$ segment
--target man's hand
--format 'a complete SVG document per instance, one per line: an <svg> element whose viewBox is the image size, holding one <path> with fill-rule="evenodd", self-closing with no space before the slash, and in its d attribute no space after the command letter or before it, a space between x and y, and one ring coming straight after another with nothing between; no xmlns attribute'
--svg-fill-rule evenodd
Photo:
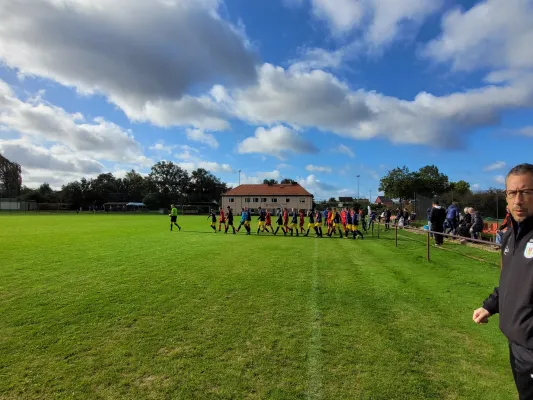
<svg viewBox="0 0 533 400"><path fill-rule="evenodd" d="M478 324L484 324L488 323L488 318L489 318L491 314L487 310L482 307L477 309L476 309L473 314L473 320Z"/></svg>

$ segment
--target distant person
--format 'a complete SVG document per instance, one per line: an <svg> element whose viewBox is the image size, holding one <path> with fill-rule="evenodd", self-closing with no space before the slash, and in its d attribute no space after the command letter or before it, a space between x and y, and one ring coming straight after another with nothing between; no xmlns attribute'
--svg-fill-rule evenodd
<svg viewBox="0 0 533 400"><path fill-rule="evenodd" d="M227 224L225 230L225 232L226 234L230 226L232 227L233 233L234 235L236 232L234 225L234 219L233 210L232 210L229 205L227 208Z"/></svg>
<svg viewBox="0 0 533 400"><path fill-rule="evenodd" d="M475 210L472 208L469 209L469 214L472 215L472 225L470 229L471 237L474 239L478 239L484 227L484 222L482 216L480 212Z"/></svg>
<svg viewBox="0 0 533 400"><path fill-rule="evenodd" d="M313 210L312 210L308 212L308 225L306 233L303 235L307 237L309 234L311 228L313 228L316 234L316 236L318 236L318 232L317 228L315 224L315 214Z"/></svg>
<svg viewBox="0 0 533 400"><path fill-rule="evenodd" d="M304 210L300 210L299 213L299 218L300 216L299 223L300 233L302 233L302 235L305 231L304 227L305 221L305 215Z"/></svg>
<svg viewBox="0 0 533 400"><path fill-rule="evenodd" d="M359 214L353 209L352 208L350 215L351 213L352 223L352 231L353 239L356 239L358 235L363 239L364 239L364 237L362 233L358 228L359 222Z"/></svg>
<svg viewBox="0 0 533 400"><path fill-rule="evenodd" d="M317 229L317 236L319 237L323 237L322 224L322 218L323 214L319 211L317 210L315 217L316 219L315 226Z"/></svg>
<svg viewBox="0 0 533 400"><path fill-rule="evenodd" d="M497 231L496 234L496 244L501 244L504 232L508 230L507 229L511 228L511 214L509 208L507 207L506 211L506 215L504 220L501 226L499 226Z"/></svg>
<svg viewBox="0 0 533 400"><path fill-rule="evenodd" d="M210 227L214 230L215 234L217 232L216 225L217 219L217 215L215 211L216 210L211 210L209 215L208 215L207 219L211 219Z"/></svg>
<svg viewBox="0 0 533 400"><path fill-rule="evenodd" d="M263 233L265 231L266 213L265 211L260 208L262 207L258 207L259 215L257 221L258 219L258 223L257 234L261 233L260 232L260 229ZM268 233L268 228L267 231Z"/></svg>
<svg viewBox="0 0 533 400"><path fill-rule="evenodd" d="M444 222L446 218L446 211L440 205L439 200L435 200L433 203L433 207L430 216L431 228L434 232L435 244L440 247L443 243L443 235L441 234L444 230Z"/></svg>
<svg viewBox="0 0 533 400"><path fill-rule="evenodd" d="M224 226L224 230L227 231L226 221L226 217L224 211L222 207L220 207L219 212L219 218L218 231L221 231L221 227Z"/></svg>
<svg viewBox="0 0 533 400"><path fill-rule="evenodd" d="M518 394L520 399L533 399L533 314L532 310L533 278L533 164L520 164L510 170L506 178L506 200L511 214L509 226L502 239L501 254L501 268L499 285L483 303L482 307L477 309L473 313L473 320L478 324L485 324L492 315L499 313L499 327L509 343L510 364Z"/></svg>
<svg viewBox="0 0 533 400"><path fill-rule="evenodd" d="M180 232L181 228L177 223L178 211L174 204L172 204L171 207L171 213L169 214L170 220L170 231L172 231L174 225L178 227L178 228Z"/></svg>
<svg viewBox="0 0 533 400"><path fill-rule="evenodd" d="M281 226L282 231L286 237L286 233L284 225L283 217L283 213L281 211L278 213L277 220L277 227L274 233L276 236Z"/></svg>
<svg viewBox="0 0 533 400"><path fill-rule="evenodd" d="M449 230L445 233L456 235L457 233L457 224L459 213L459 211L456 204L452 203L448 208L446 212L446 220L448 224Z"/></svg>
<svg viewBox="0 0 533 400"><path fill-rule="evenodd" d="M268 232L274 233L274 229L272 225L271 218L271 214L269 210L267 208L265 216L265 230ZM271 230L271 231L268 230L269 226Z"/></svg>
<svg viewBox="0 0 533 400"><path fill-rule="evenodd" d="M323 214L324 226L329 227L329 217L328 219L329 214L329 210L327 207L325 210L324 208ZM329 228L328 231L329 233Z"/></svg>
<svg viewBox="0 0 533 400"><path fill-rule="evenodd" d="M386 230L390 229L390 226L392 214L391 210L390 210L387 208L385 208L384 214L385 228Z"/></svg>
<svg viewBox="0 0 533 400"><path fill-rule="evenodd" d="M298 213L294 210L296 209L292 208L291 213L291 227L290 225L291 236L293 236L293 232L295 229L296 233L296 236L299 236L298 229L298 225L297 227L298 221Z"/></svg>

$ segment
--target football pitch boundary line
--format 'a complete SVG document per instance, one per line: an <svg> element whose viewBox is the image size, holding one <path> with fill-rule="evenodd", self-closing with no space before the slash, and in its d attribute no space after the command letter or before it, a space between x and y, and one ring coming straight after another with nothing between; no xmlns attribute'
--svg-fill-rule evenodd
<svg viewBox="0 0 533 400"><path fill-rule="evenodd" d="M321 360L321 333L320 314L317 301L318 295L318 240L315 240L314 245L311 273L311 291L309 303L311 318L311 334L308 347L308 360L307 364L308 380L307 399L322 399L322 383Z"/></svg>

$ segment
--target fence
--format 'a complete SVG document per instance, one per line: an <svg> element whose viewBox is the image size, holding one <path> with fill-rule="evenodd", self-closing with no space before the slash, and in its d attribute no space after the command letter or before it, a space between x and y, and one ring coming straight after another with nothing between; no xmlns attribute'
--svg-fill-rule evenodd
<svg viewBox="0 0 533 400"><path fill-rule="evenodd" d="M415 242L425 247L425 257L429 262L431 259L432 249L435 251L445 251L455 253L474 260L494 264L494 260L490 259L495 250L499 250L501 245L489 241L463 237L455 235L412 227L400 227L392 221L387 228L383 222L376 222L376 230L371 232L372 236L377 236L378 239L388 239L394 241L396 247L400 248L402 242ZM454 243L456 246L434 246L432 235L436 234L441 235L445 238L451 239L447 243ZM474 245L479 248L485 250L488 256L466 254L462 249L472 247L467 245ZM459 244L467 246L457 246Z"/></svg>

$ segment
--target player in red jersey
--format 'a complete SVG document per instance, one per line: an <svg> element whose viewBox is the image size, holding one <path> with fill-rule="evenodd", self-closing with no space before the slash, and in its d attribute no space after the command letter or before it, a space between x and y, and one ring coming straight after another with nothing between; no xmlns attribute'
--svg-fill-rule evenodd
<svg viewBox="0 0 533 400"><path fill-rule="evenodd" d="M270 227L271 231L271 233L274 233L274 230L271 223L271 215L269 210L267 208L266 212L265 221L265 229L268 233L268 227Z"/></svg>
<svg viewBox="0 0 533 400"><path fill-rule="evenodd" d="M299 221L300 233L305 233L304 225L305 221L304 222L305 216L304 211L302 210L300 210L299 213L300 220Z"/></svg>
<svg viewBox="0 0 533 400"><path fill-rule="evenodd" d="M223 209L222 206L219 210L219 218L218 231L221 231L222 224L224 226L224 230L227 231L226 221L226 217Z"/></svg>

